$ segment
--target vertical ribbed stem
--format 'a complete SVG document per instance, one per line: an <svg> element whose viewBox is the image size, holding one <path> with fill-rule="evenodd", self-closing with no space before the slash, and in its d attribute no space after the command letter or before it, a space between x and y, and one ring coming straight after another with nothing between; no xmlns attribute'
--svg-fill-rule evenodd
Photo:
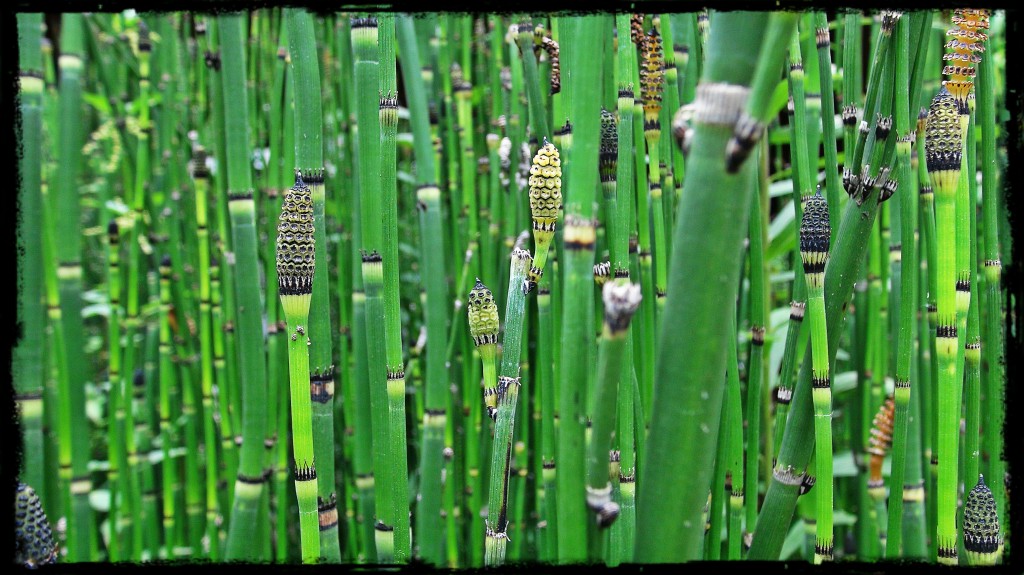
<svg viewBox="0 0 1024 575"><path fill-rule="evenodd" d="M223 57L222 93L224 97L228 199L235 267L236 328L238 336L238 360L243 386L243 437L225 558L258 560L262 558L263 547L256 536L258 510L265 480L263 472L264 431L266 416L266 366L265 362L255 216L248 136L248 100L244 75L246 58L241 14L219 16L218 21Z"/></svg>
<svg viewBox="0 0 1024 575"><path fill-rule="evenodd" d="M599 92L603 65L600 50L604 20L603 16L591 15L577 18L561 43L573 72L567 81L570 98L568 108L573 127L573 141L565 150L567 160L572 162L571 171L566 174L564 249L566 267L563 305L562 358L577 358L561 362L560 401L561 426L559 430L558 517L558 542L559 562L575 563L587 560L587 526L584 487L584 438L586 395L590 389L593 306L593 290L590 286L594 261L595 228L592 220L595 195L598 185L599 98L581 96Z"/></svg>
<svg viewBox="0 0 1024 575"><path fill-rule="evenodd" d="M833 528L833 485L832 404L831 381L824 295L824 279L830 244L829 207L820 192L806 200L800 228L800 250L808 292L807 308L811 330L812 376L812 398L814 407L815 469L816 478L815 489L816 529L814 559L816 564L832 560L834 535Z"/></svg>
<svg viewBox="0 0 1024 575"><path fill-rule="evenodd" d="M913 334L918 262L914 244L917 216L910 162L911 150L915 134L910 115L909 83L903 79L909 79L910 23L907 19L901 19L897 26L895 47L896 53L894 113L896 134L899 139L896 152L897 180L903 183L905 192L894 198L899 211L893 222L890 249L890 261L898 255L900 261L894 262L893 291L898 299L892 314L897 317L895 381L895 419L893 429L893 454L890 474L886 548L883 552L888 559L900 556L902 533L904 476L905 476L912 383L911 378L911 362L913 347Z"/></svg>
<svg viewBox="0 0 1024 575"><path fill-rule="evenodd" d="M798 378L781 447L778 453L772 481L768 488L759 518L756 533L749 555L753 559L774 559L779 556L786 530L778 526L787 524L795 506L802 475L810 455L812 444L808 439L811 433L811 365L805 361ZM840 337L844 304L849 300L855 280L864 258L864 246L870 233L879 202L878 193L886 179L895 148L895 137L889 137L889 131L879 131L877 161L871 161L872 185L864 187L856 201L847 203L825 278L824 286L826 319L830 364ZM883 99L881 109L888 112L891 100L891 87Z"/></svg>
<svg viewBox="0 0 1024 575"><path fill-rule="evenodd" d="M929 174L935 195L936 215L937 263L935 269L937 280L937 311L936 360L939 364L937 388L938 416L936 423L938 431L938 443L937 530L938 558L945 563L956 564L956 533L955 520L957 501L956 487L957 480L959 421L960 417L956 360L957 351L956 290L958 283L955 279L956 259L956 191L962 155L958 115L953 97L944 88L933 100L928 120L926 147Z"/></svg>
<svg viewBox="0 0 1024 575"><path fill-rule="evenodd" d="M983 388L987 399L985 443L984 449L989 458L987 473L992 484L991 490L998 509L1001 525L1008 525L1008 514L1004 480L1006 458L1003 452L1003 437L1005 410L1003 396L1005 384L1004 371L1004 345L1000 249L999 243L1001 222L998 216L998 198L1003 192L998 176L996 137L996 103L994 62L984 59L979 65L978 107L977 112L982 142L981 155L979 161L982 178L982 197L985 294L986 316L983 333L983 365L989 367L984 372Z"/></svg>
<svg viewBox="0 0 1024 575"><path fill-rule="evenodd" d="M68 396L64 399L70 402L71 422L71 488L73 508L68 517L69 557L76 562L96 560L96 535L93 510L88 501L88 493L93 489L87 466L89 455L89 436L87 427L85 389L89 375L84 348L85 338L82 316L82 251L80 189L81 148L83 141L82 95L85 64L85 42L84 15L68 14L62 18L61 39L59 97L60 133L55 135L59 166L50 207L54 210L57 235L55 249L66 360L59 368L68 371ZM141 129L146 130L149 126L140 120Z"/></svg>
<svg viewBox="0 0 1024 575"><path fill-rule="evenodd" d="M385 313L382 254L383 240L381 184L379 71L377 20L359 18L352 21L352 37L357 83L356 115L358 134L362 271L366 300L365 322L368 381L372 417L374 482L375 486L375 537L378 561L393 562L395 557L394 529L396 520L392 503L393 470L390 457L388 371L386 362Z"/></svg>
<svg viewBox="0 0 1024 575"><path fill-rule="evenodd" d="M44 478L44 408L43 395L44 373L45 318L43 306L43 234L41 216L45 207L42 202L41 187L43 143L41 106L44 86L40 41L42 21L42 14L19 14L17 18L19 39L19 87L21 122L20 137L21 147L19 171L21 178L18 195L17 240L18 244L17 283L19 289L17 303L17 321L21 326L21 337L13 353L12 376L18 415L21 423L23 463L18 475L21 481L31 486L44 499L57 497L56 493L46 494ZM118 380L119 354L112 353L119 345L117 339L112 337L108 344L112 352L108 378L111 383L111 397L117 397L115 384ZM109 423L111 432L111 466L108 476L111 485L117 484L119 464L117 460L116 425ZM118 245L116 241L108 249L108 274L117 274L116 255ZM117 306L112 302L109 325L117 325ZM112 402L107 421L112 423L117 402ZM111 327L112 334L120 332Z"/></svg>
<svg viewBox="0 0 1024 575"><path fill-rule="evenodd" d="M746 460L745 478L745 523L744 548L749 549L757 516L759 499L760 459L762 452L761 418L763 391L767 370L765 366L766 301L768 297L766 286L767 273L765 268L764 235L765 204L768 197L767 182L762 171L759 180L758 192L751 202L748 228L749 247L750 315L750 336L749 367L746 386L746 424L747 436L745 456ZM767 436L764 441L769 445Z"/></svg>
<svg viewBox="0 0 1024 575"><path fill-rule="evenodd" d="M522 342L526 294L522 287L527 278L532 262L528 251L516 249L512 251L510 267L510 280L506 302L504 336L502 342L502 359L496 392L497 406L494 445L491 451L490 477L484 560L487 565L500 565L504 562L507 542L508 512L508 488L510 460L512 451L513 429L518 396L521 386L519 361Z"/></svg>
<svg viewBox="0 0 1024 575"><path fill-rule="evenodd" d="M718 12L710 41L707 69L697 98L701 113L694 118L696 127L674 236L667 291L673 295L667 299L660 338L650 430L644 461L658 461L658 466L643 470L639 497L636 560L652 562L678 561L698 558L703 527L700 518L709 484L723 389L721 377L726 359L723 342L736 334L730 330L742 254L741 248L752 185L753 164L745 162L737 175L725 171L725 148L745 104L766 18L763 14ZM669 327L683 322L692 327L692 344L678 350ZM672 488L684 474L692 474L695 486L685 490ZM670 547L659 545L660 533L677 533L678 543ZM724 204L718 200L723 190L731 190L734 200ZM707 367L699 371L686 368L699 360ZM686 451L673 458L663 457L681 447ZM705 285L691 286L688 282L702 277Z"/></svg>
<svg viewBox="0 0 1024 575"><path fill-rule="evenodd" d="M727 496L728 522L726 559L731 560L740 560L743 535L744 490L745 486L743 463L743 420L738 359L738 347L735 315L731 320L732 336L727 340L726 379L726 397L723 403L725 414L724 446L719 453L725 455L722 463L729 477L723 496Z"/></svg>
<svg viewBox="0 0 1024 575"><path fill-rule="evenodd" d="M383 285L386 355L389 441L388 454L393 474L390 478L394 525L394 559L398 562L407 562L411 557L411 550L407 460L406 456L405 373L402 355L402 338L399 293L397 200L396 160L397 106L398 96L395 57L395 26L393 14L382 14L380 19L379 38L380 62L379 90L380 152L381 225L383 234Z"/></svg>
<svg viewBox="0 0 1024 575"><path fill-rule="evenodd" d="M420 491L416 512L417 556L437 566L443 566L443 526L441 512L443 449L444 433L447 422L445 383L448 371L444 358L447 317L447 303L440 194L435 177L435 165L427 109L427 100L423 80L418 76L421 60L412 18L404 14L397 19L397 35L402 55L402 70L410 107L416 159L417 196L421 239L420 263L424 276L426 334L427 338L425 391L420 476Z"/></svg>
<svg viewBox="0 0 1024 575"><path fill-rule="evenodd" d="M312 192L316 261L309 324L310 398L313 417L314 454L318 454L317 474L319 478L317 499L322 558L329 563L340 562L334 454L334 371L331 340L326 229L323 148L323 122L321 85L313 18L306 10L290 9L285 11L292 73L287 76L293 84L295 117L295 169L310 187Z"/></svg>
<svg viewBox="0 0 1024 575"><path fill-rule="evenodd" d="M619 505L612 501L612 484L609 479L608 454L612 445L619 380L623 371L621 361L627 343L630 321L640 301L640 290L639 285L617 280L606 284L603 290L604 312L604 322L599 344L597 380L590 407L592 430L587 456L587 472L586 499L588 507L596 514L598 527L603 529L613 524L619 513Z"/></svg>

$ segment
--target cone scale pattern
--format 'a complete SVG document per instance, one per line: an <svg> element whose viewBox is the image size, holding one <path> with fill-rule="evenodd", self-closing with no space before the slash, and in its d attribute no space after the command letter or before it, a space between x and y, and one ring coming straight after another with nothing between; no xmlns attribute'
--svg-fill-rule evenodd
<svg viewBox="0 0 1024 575"><path fill-rule="evenodd" d="M39 565L51 564L56 561L57 551L52 532L44 510L37 494L31 487L23 483L19 483L16 494L15 505L15 562L26 567L33 568Z"/></svg>
<svg viewBox="0 0 1024 575"><path fill-rule="evenodd" d="M471 336L476 346L491 344L496 344L499 327L499 317L497 307L491 290L478 279L474 287L470 292L468 302L468 320Z"/></svg>
<svg viewBox="0 0 1024 575"><path fill-rule="evenodd" d="M310 188L297 173L295 185L286 192L281 211L278 230L276 263L279 283L279 294L284 295L302 295L311 294L314 271L314 241L313 206Z"/></svg>
<svg viewBox="0 0 1024 575"><path fill-rule="evenodd" d="M532 160L529 179L529 195L535 245L535 257L524 285L524 291L528 294L539 281L543 271L549 246L554 233L555 227L562 204L561 181L561 162L557 148L545 139L542 146Z"/></svg>
<svg viewBox="0 0 1024 575"><path fill-rule="evenodd" d="M979 475L978 484L968 493L964 509L963 527L964 547L970 565L993 565L1001 553L1003 543L995 501L992 493L985 483L983 476Z"/></svg>

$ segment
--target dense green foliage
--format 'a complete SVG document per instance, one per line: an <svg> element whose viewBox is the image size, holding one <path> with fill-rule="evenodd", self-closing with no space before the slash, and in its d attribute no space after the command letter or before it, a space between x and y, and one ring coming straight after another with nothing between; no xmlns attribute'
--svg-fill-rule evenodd
<svg viewBox="0 0 1024 575"><path fill-rule="evenodd" d="M982 10L861 13L809 12L541 15L337 13L267 7L251 13L19 14L18 313L21 337L14 351L14 388L24 448L15 507L20 563L60 562L195 559L277 562L408 563L467 568L523 562L582 563L676 562L703 559L918 560L968 564L1004 563L1012 550L1003 441L1006 319L1016 312L1000 276L1012 253L1000 168L1006 163L1006 16Z"/></svg>

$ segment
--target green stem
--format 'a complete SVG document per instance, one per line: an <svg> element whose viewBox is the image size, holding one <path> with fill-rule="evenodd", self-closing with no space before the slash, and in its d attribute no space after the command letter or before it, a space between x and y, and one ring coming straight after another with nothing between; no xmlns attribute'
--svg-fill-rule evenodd
<svg viewBox="0 0 1024 575"><path fill-rule="evenodd" d="M982 177L982 202L986 320L983 333L983 366L987 365L983 386L988 402L985 427L993 432L985 434L985 450L990 458L987 473L992 484L991 490L999 512L1000 525L1008 525L1007 502L1003 480L1006 460L1003 450L1003 435L1005 412L1003 397L1005 384L1003 315L1002 311L1001 270L999 236L1001 224L998 215L998 199L1002 191L998 176L996 137L996 100L994 64L990 58L979 63L978 74L979 78L977 108L982 144L980 162Z"/></svg>
<svg viewBox="0 0 1024 575"><path fill-rule="evenodd" d="M226 159L228 178L228 198L235 263L236 328L239 342L238 355L241 379L244 384L243 437L226 553L228 559L262 559L263 548L256 535L258 510L265 479L263 472L263 449L266 414L266 364L264 354L261 299L253 191L249 160L248 127L248 102L244 75L246 58L241 14L219 16L218 21L224 65L222 80L225 113Z"/></svg>
<svg viewBox="0 0 1024 575"><path fill-rule="evenodd" d="M667 300L660 339L650 433L647 441L645 462L672 452L679 454L646 471L639 493L636 560L650 563L698 559L703 526L699 520L709 484L723 388L720 380L726 360L723 340L736 335L730 329L742 253L741 247L752 185L753 165L746 162L736 175L725 172L724 151L740 114L756 62L766 16L762 14L717 12L711 38L706 72L697 100L730 115L726 122L698 116L674 237L667 292L674 295ZM691 344L678 349L670 327L684 321L692 327ZM672 488L685 473L693 476L694 488L682 490ZM678 543L672 546L659 545L662 533L673 533ZM729 190L733 201L721 203L722 191ZM698 361L707 367L703 370L688 369ZM701 286L688 285L696 277L704 278Z"/></svg>
<svg viewBox="0 0 1024 575"><path fill-rule="evenodd" d="M18 414L23 430L22 452L24 457L19 475L21 481L31 486L42 500L46 500L44 458L44 363L43 359L45 320L43 305L43 266L41 212L44 208L41 193L42 159L42 101L44 86L40 43L42 14L19 14L17 18L19 38L19 77L21 124L19 136L21 147L19 171L21 176L18 198L19 207L17 228L18 246L18 278L17 321L22 327L22 335L13 353L12 375ZM119 361L119 342L113 334L119 333L115 327L118 323L117 306L112 302L109 326L112 336L108 343L111 350L109 379L112 398L116 398ZM112 422L117 402L113 402L108 418L111 434L111 467L107 481L112 487L118 479L116 427ZM108 274L112 277L117 275L117 248L115 223L115 242L108 249L110 260Z"/></svg>
<svg viewBox="0 0 1024 575"><path fill-rule="evenodd" d="M313 18L308 11L288 8L284 15L287 22L289 47L293 71L288 76L294 87L295 117L295 169L312 190L316 268L314 274L309 326L310 396L313 421L313 449L318 463L316 470L319 478L317 499L321 555L329 563L340 562L334 454L334 368L332 360L327 249L322 135L323 131L322 95Z"/></svg>
<svg viewBox="0 0 1024 575"><path fill-rule="evenodd" d="M597 516L597 523L600 528L606 528L614 522L619 513L619 505L611 501L612 485L609 477L607 461L615 429L615 408L618 392L618 383L623 371L621 361L626 346L630 320L640 301L640 285L617 281L606 283L603 290L604 312L604 322L598 350L598 378L590 409L592 425L590 442L588 448L586 497L587 505Z"/></svg>
<svg viewBox="0 0 1024 575"><path fill-rule="evenodd" d="M521 287L525 281L531 265L529 251L514 249L511 257L510 278L505 315L506 321L502 346L502 360L497 387L497 410L493 449L491 451L490 484L488 495L488 512L486 520L485 561L487 565L501 565L504 561L507 541L508 513L508 488L510 459L512 450L513 428L518 395L521 387L519 361L522 342L526 295Z"/></svg>
<svg viewBox="0 0 1024 575"><path fill-rule="evenodd" d="M385 325L386 317L383 289L383 266L382 259L383 241L381 182L381 156L378 42L378 24L375 18L359 18L352 21L352 40L357 81L356 119L358 126L362 268L366 302L365 323L373 438L373 467L375 475L375 537L378 561L393 562L395 558L393 488L393 463L388 433L390 417Z"/></svg>
<svg viewBox="0 0 1024 575"><path fill-rule="evenodd" d="M899 247L899 268L894 265L893 292L899 292L894 313L898 310L898 329L895 388L895 419L893 427L891 473L890 471L886 558L899 557L902 544L903 494L906 463L912 382L910 370L913 346L912 336L916 306L917 260L914 237L917 222L916 201L912 194L903 193L895 199L899 209L898 217L893 219L894 223L890 250L893 255ZM899 138L897 145L897 179L913 192L910 158L914 135L910 117L909 84L901 79L909 77L910 22L901 18L896 31L895 100L894 104L896 133Z"/></svg>
<svg viewBox="0 0 1024 575"><path fill-rule="evenodd" d="M573 142L566 146L565 154L572 167L566 174L566 191L564 242L565 271L561 352L563 358L576 357L571 361L562 361L561 368L559 449L557 455L560 467L558 475L558 543L559 561L565 563L584 562L587 558L587 529L585 499L585 444L584 433L587 399L590 387L593 334L593 290L591 286L596 236L592 218L595 194L598 187L599 99L581 96L599 92L603 67L600 56L604 16L590 15L572 19L568 34L560 39L563 51L575 71L567 83L569 111L573 127Z"/></svg>

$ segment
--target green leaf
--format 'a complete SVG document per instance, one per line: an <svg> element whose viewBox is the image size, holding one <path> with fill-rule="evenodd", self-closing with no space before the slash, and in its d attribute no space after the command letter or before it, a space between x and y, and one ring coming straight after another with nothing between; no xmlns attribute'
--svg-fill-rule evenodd
<svg viewBox="0 0 1024 575"><path fill-rule="evenodd" d="M796 245L797 233L795 223L795 212L793 201L789 200L776 215L770 224L768 232L769 242L764 258L769 261L793 250Z"/></svg>
<svg viewBox="0 0 1024 575"><path fill-rule="evenodd" d="M82 95L83 100L103 115L108 115L112 112L110 104L108 100L100 94L87 92L83 92Z"/></svg>
<svg viewBox="0 0 1024 575"><path fill-rule="evenodd" d="M846 511L839 509L835 509L833 513L833 526L851 526L856 524L857 518L856 516Z"/></svg>
<svg viewBox="0 0 1024 575"><path fill-rule="evenodd" d="M793 186L794 184L792 179L784 179L786 180L775 181L769 185L769 196L773 198L786 195L787 194L792 194Z"/></svg>
<svg viewBox="0 0 1024 575"><path fill-rule="evenodd" d="M402 171L398 171L396 175L398 181L412 185L417 185L417 181L415 177L408 172Z"/></svg>
<svg viewBox="0 0 1024 575"><path fill-rule="evenodd" d="M836 374L833 378L832 384L833 396L855 389L857 386L857 375L856 371L847 371Z"/></svg>
<svg viewBox="0 0 1024 575"><path fill-rule="evenodd" d="M858 471L852 451L845 451L840 453L835 453L833 460L833 471L834 477L854 477L858 475Z"/></svg>

